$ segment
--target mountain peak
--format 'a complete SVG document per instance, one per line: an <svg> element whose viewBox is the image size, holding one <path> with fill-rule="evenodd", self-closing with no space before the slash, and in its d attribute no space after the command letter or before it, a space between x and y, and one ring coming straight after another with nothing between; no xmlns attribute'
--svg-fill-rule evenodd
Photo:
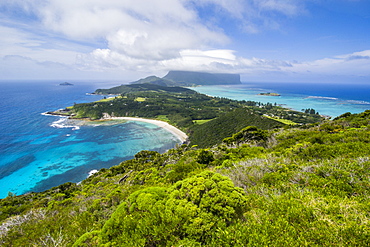
<svg viewBox="0 0 370 247"><path fill-rule="evenodd" d="M176 82L181 84L185 84L190 85L188 84L205 85L218 85L235 84L239 84L241 83L239 74L216 73L199 72L187 71L169 71L167 75L162 78L164 79Z"/></svg>

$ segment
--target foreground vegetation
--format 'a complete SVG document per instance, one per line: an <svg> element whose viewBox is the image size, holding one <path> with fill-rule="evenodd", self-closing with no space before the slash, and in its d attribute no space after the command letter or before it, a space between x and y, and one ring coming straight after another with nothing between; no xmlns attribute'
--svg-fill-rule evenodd
<svg viewBox="0 0 370 247"><path fill-rule="evenodd" d="M345 114L331 121L327 120L321 124L296 126L265 130L252 126L246 127L224 139L221 144L205 149L183 144L162 154L152 151L140 151L135 157L109 169L103 169L79 184L67 183L44 192L19 196L11 195L0 201L0 245L5 246L370 246L370 240L370 174L370 110L360 114Z"/></svg>

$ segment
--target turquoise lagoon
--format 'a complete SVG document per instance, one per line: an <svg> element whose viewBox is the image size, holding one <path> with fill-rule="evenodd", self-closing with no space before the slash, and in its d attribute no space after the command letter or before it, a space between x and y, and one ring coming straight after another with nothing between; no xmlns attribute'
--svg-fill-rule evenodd
<svg viewBox="0 0 370 247"><path fill-rule="evenodd" d="M321 114L326 116L335 117L347 112L358 113L370 109L370 84L335 84L313 83L283 83L249 82L245 82L239 85L209 86L203 86L191 88L199 92L213 96L229 98L239 100L254 101L264 103L275 103L282 106L296 110L301 111L302 109L313 108ZM261 93L269 93L267 92L280 94L280 96L270 96L258 95Z"/></svg>
<svg viewBox="0 0 370 247"><path fill-rule="evenodd" d="M110 167L118 164L124 160L131 159L138 152L142 150L151 150L163 152L182 142L176 136L162 128L149 123L134 121L111 121L104 124L83 124L77 121L71 121L62 117L42 115L42 113L59 109L77 103L94 101L102 98L102 96L90 95L85 94L93 91L98 87L85 83L74 83L74 86L59 86L58 82L48 83L32 82L1 82L0 87L2 97L0 103L0 198L6 197L9 192L19 195L29 192L43 191L66 182L78 182L88 177L91 171Z"/></svg>

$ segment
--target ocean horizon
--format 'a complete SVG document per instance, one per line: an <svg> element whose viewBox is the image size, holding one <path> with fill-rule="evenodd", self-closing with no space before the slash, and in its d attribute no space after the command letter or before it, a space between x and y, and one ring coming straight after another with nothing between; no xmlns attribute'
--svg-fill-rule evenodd
<svg viewBox="0 0 370 247"><path fill-rule="evenodd" d="M74 86L60 86L57 81L47 83L43 82L0 82L0 89L3 97L0 103L0 198L6 197L9 192L19 195L25 193L43 191L66 182L78 182L88 177L91 171L108 168L133 157L140 150L150 150L163 152L174 147L181 142L176 136L162 128L152 124L135 121L109 121L102 124L91 123L87 124L57 116L46 116L42 113L67 107L77 103L90 102L98 100L105 96L87 94L99 88L108 88L119 84L76 82ZM358 113L370 108L370 85L345 85L297 83L267 83L245 82L239 85L215 86L202 86L191 89L210 95L240 100L249 100L266 103L276 103L285 107L297 110L312 108L324 115L335 117L347 112ZM260 92L269 92L281 94L279 96L261 96Z"/></svg>

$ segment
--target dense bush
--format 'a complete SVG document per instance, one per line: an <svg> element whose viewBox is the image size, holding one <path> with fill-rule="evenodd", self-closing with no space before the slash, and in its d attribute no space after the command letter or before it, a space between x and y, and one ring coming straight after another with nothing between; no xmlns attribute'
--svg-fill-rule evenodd
<svg viewBox="0 0 370 247"><path fill-rule="evenodd" d="M151 187L135 192L124 202L120 205L103 227L100 235L101 243L110 246L122 245L127 246L170 246L185 240L200 244L207 244L211 242L214 231L222 227L226 227L242 217L243 209L245 202L245 196L242 190L234 186L231 180L216 173L207 171L193 177L178 182L174 185L167 189L160 187ZM87 237L83 235L83 240Z"/></svg>
<svg viewBox="0 0 370 247"><path fill-rule="evenodd" d="M334 120L317 125L266 131L255 127L249 127L237 133L232 133L227 142L207 149L201 149L188 145L182 145L163 154L146 150L139 152L134 158L109 169L103 169L79 184L67 183L44 192L16 196L12 194L0 201L0 246L7 246L370 246L369 198L370 178L370 136L369 125L370 115L367 111L359 114L346 114Z"/></svg>

